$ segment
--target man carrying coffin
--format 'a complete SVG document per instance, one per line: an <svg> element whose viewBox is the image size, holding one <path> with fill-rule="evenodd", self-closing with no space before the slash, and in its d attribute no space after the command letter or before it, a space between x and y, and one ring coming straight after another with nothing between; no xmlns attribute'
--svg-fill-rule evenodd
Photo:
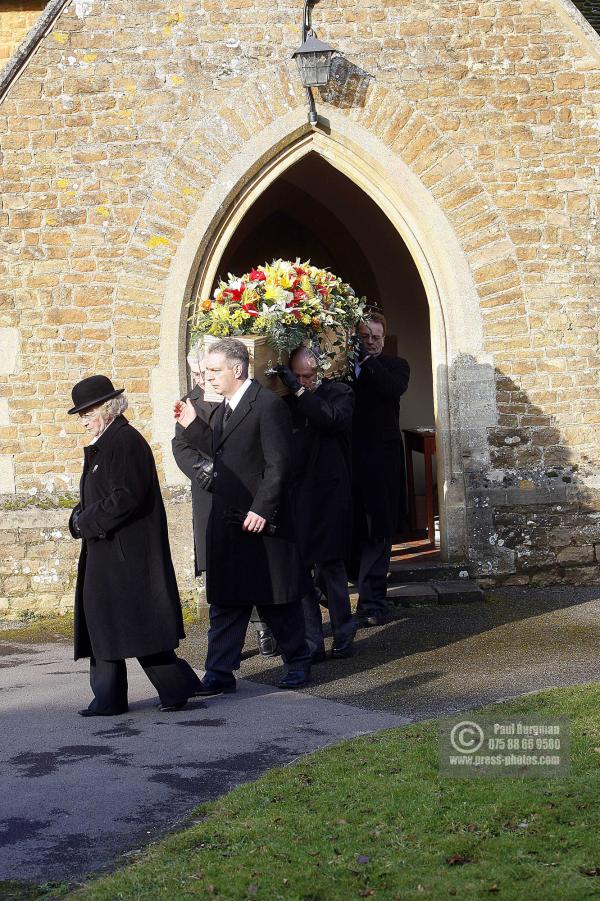
<svg viewBox="0 0 600 901"><path fill-rule="evenodd" d="M292 515L288 494L291 471L291 422L285 403L273 392L248 377L249 356L244 343L232 338L224 338L210 347L206 359L206 382L225 399L208 424L199 419L190 400L175 403L175 418L182 427L185 440L212 457L214 467L210 483L214 501L207 531L207 599L211 609L205 674L199 695L210 696L237 690L233 671L239 669L243 644L253 605L276 638L288 669L279 687L299 688L310 679L310 654L306 640L301 601L305 581L294 538Z"/></svg>
<svg viewBox="0 0 600 901"><path fill-rule="evenodd" d="M386 613L387 576L394 534L398 531L406 512L406 478L404 468L402 439L399 426L400 399L409 386L410 366L405 359L383 354L386 324L385 316L377 312L372 312L356 327L360 346L353 385L355 394L355 409L353 429L353 480L355 545L358 549L357 555L359 596L357 612L361 626L377 626L384 622Z"/></svg>
<svg viewBox="0 0 600 901"><path fill-rule="evenodd" d="M325 596L333 633L332 659L352 656L356 623L351 610L345 561L350 549L352 529L351 437L354 396L350 386L328 379L319 379L316 356L308 347L301 347L292 353L289 367L277 367L279 376L291 393L285 398L292 414L294 464L293 503L298 545L303 562L312 569L315 583L303 601L308 640L314 662L326 659L319 596Z"/></svg>

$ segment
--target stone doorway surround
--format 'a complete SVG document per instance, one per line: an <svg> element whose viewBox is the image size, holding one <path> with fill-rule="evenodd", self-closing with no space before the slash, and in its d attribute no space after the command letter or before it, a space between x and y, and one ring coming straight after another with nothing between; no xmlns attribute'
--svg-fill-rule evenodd
<svg viewBox="0 0 600 901"><path fill-rule="evenodd" d="M118 291L122 296L148 285L148 272L154 269L165 281L153 289L157 298L152 317L160 316L159 359L151 374L152 438L161 449L166 487L177 488L184 481L169 452L173 426L166 412L187 386L185 364L190 298L209 293L222 256L237 226L262 192L290 167L308 153L317 153L366 193L390 220L411 253L424 286L430 311L435 420L439 438L438 479L442 560L463 561L473 557L474 544L485 547L484 571L512 571L512 552L489 544L486 537L493 533L491 513L469 498L469 486L489 469L488 430L497 425L493 358L485 350L479 287L507 273L518 272L513 247L500 216L470 166L430 121L394 92L370 83L358 107L349 107L351 114L329 103L320 107L327 118L315 128L307 125L303 99L295 94L294 80L283 70L281 92L291 109L270 116L252 136L243 133L241 117L228 110L215 111L176 153L139 220L129 248L130 267L124 268ZM162 238L156 208L170 193L184 194L188 212L166 238ZM205 189L192 188L194 163L211 155L221 158L210 178L204 174ZM239 100L241 112L265 97L255 85ZM240 139L231 150L231 128L238 128ZM225 151L216 141L221 134L228 134Z"/></svg>

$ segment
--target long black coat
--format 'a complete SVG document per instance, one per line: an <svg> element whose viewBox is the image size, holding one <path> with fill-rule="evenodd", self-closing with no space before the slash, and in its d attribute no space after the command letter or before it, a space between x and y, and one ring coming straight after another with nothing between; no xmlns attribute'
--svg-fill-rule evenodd
<svg viewBox="0 0 600 901"><path fill-rule="evenodd" d="M355 394L355 409L353 429L353 490L355 505L355 524L359 537L368 537L375 540L391 539L397 530L403 526L406 513L406 479L402 440L399 428L399 408L401 395L407 390L410 376L409 363L403 358L380 355L368 359L363 365L359 376L353 383Z"/></svg>
<svg viewBox="0 0 600 901"><path fill-rule="evenodd" d="M291 472L291 419L285 403L273 392L253 382L236 407L223 430L223 403L212 418L210 426L196 418L185 430L185 439L199 450L211 454L214 460L213 504L207 534L208 565L207 570L207 601L222 606L242 606L283 604L299 600L302 593L302 570L295 542L289 495ZM239 522L231 521L236 512L242 516L251 511L265 518L277 528L275 537L244 532Z"/></svg>
<svg viewBox="0 0 600 901"><path fill-rule="evenodd" d="M172 451L176 462L181 471L191 480L193 529L195 558L195 574L199 575L207 569L206 534L212 504L212 497L211 493L201 488L197 482L196 475L197 471L194 466L204 455L186 441L185 431L181 425L177 422L174 437L172 441ZM219 404L209 402L204 400L204 390L196 385L182 400L190 399L199 418L207 423Z"/></svg>
<svg viewBox="0 0 600 901"><path fill-rule="evenodd" d="M142 435L119 415L95 443L85 448L83 473L81 478L78 526L84 540L79 562L75 603L75 659L92 655L100 659L110 660L147 655L176 648L184 633L181 606L170 553L166 516L152 452ZM73 530L73 513L69 525L72 536L78 537Z"/></svg>
<svg viewBox="0 0 600 901"><path fill-rule="evenodd" d="M351 446L352 419L354 406L354 396L350 386L325 379L314 392L306 391L298 398L289 394L285 399L292 413L294 474L292 497L298 545L303 561L310 564L346 558L350 550L352 523Z"/></svg>

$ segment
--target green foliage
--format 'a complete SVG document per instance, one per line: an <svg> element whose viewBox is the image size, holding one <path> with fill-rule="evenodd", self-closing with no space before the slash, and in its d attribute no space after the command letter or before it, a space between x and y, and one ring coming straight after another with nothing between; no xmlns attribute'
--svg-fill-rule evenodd
<svg viewBox="0 0 600 901"><path fill-rule="evenodd" d="M73 632L73 614L66 614L61 616L45 617L26 610L19 615L18 624L13 628L1 629L0 638L4 641L17 641L21 644L47 643L59 640L71 640ZM0 901L2 901L2 897L0 893Z"/></svg>
<svg viewBox="0 0 600 901"><path fill-rule="evenodd" d="M45 510L60 509L71 509L77 502L79 498L77 493L68 493L59 496L49 495L18 495L3 500L0 504L0 510L11 511L23 510L32 508Z"/></svg>
<svg viewBox="0 0 600 901"><path fill-rule="evenodd" d="M327 270L311 265L310 261L300 262L279 259L254 269L240 277L229 274L227 281L221 281L212 298L197 298L190 318L192 343L207 334L216 337L249 335L262 335L278 353L278 360L301 345L310 346L318 355L321 368L328 369L340 354L352 353L351 338L356 324L362 319L367 302L366 298L358 298L351 286Z"/></svg>

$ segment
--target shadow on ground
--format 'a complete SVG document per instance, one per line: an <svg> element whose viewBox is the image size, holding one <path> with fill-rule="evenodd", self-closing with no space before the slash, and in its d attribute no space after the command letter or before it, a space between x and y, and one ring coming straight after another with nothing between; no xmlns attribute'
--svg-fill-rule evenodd
<svg viewBox="0 0 600 901"><path fill-rule="evenodd" d="M462 709L549 686L585 682L600 678L600 663L597 652L600 629L600 587L561 588L505 589L488 594L484 603L390 609L388 622L384 626L358 630L354 658L326 662L313 666L313 682L305 691L311 694L369 709L387 710L413 717L437 716L444 711ZM275 685L283 672L280 658L262 658L256 653L254 636L250 627L246 645L247 656L238 675L266 685ZM183 651L195 666L202 669L206 647L206 621L190 626Z"/></svg>

